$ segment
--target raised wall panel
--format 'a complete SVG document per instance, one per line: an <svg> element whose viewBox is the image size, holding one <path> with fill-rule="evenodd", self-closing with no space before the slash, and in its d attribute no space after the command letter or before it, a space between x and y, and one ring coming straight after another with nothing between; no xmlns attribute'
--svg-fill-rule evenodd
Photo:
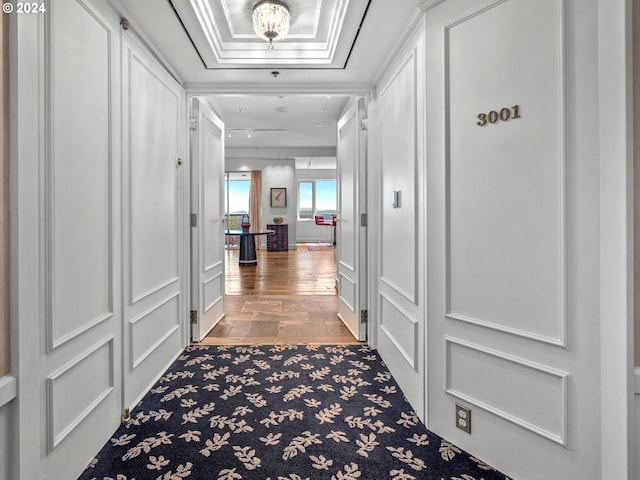
<svg viewBox="0 0 640 480"><path fill-rule="evenodd" d="M184 111L183 90L139 41L135 34L123 32L123 157L124 203L123 207L124 318L125 328L123 332L124 364L123 405L133 407L184 347L185 338L183 326L186 320L184 252L186 231L184 222L185 206L184 188L188 175L188 163L183 153L183 138L186 116Z"/></svg>
<svg viewBox="0 0 640 480"><path fill-rule="evenodd" d="M569 374L558 370L542 366L529 361L456 339L445 337L446 347L446 392L454 396L562 445L567 446L567 412L568 402L567 393Z"/></svg>
<svg viewBox="0 0 640 480"><path fill-rule="evenodd" d="M178 133L176 129L176 114L179 110L179 98L174 89L167 85L134 54L130 53L129 59L130 75L129 105L130 125L129 140L130 236L131 300L134 304L178 279L179 275L178 247L179 243L178 210L179 204L177 182Z"/></svg>
<svg viewBox="0 0 640 480"><path fill-rule="evenodd" d="M408 365L415 370L417 369L418 351L417 353L418 333L418 321L396 303L384 294L381 294L381 313L380 328L382 332L394 345L404 358Z"/></svg>
<svg viewBox="0 0 640 480"><path fill-rule="evenodd" d="M204 310L205 312L212 308L213 305L222 299L219 292L224 292L224 278L222 273L220 273L203 282L203 288Z"/></svg>
<svg viewBox="0 0 640 480"><path fill-rule="evenodd" d="M85 418L91 414L114 389L114 381L113 358L114 352L113 337L109 337L74 359L46 379L47 394L48 446L49 452L57 447Z"/></svg>
<svg viewBox="0 0 640 480"><path fill-rule="evenodd" d="M340 220L336 228L340 228L340 235L341 243L339 247L340 262L351 271L355 271L357 254L356 232L354 230L359 227L352 222L358 217L356 209L357 201L355 197L357 193L357 188L349 188L345 190L341 189L338 193L339 199ZM347 120L339 131L339 149L338 156L350 159L357 158L358 126L354 124L357 117L353 116ZM350 160L340 164L339 171L340 183L351 186L355 184L357 161ZM350 196L345 195L348 191Z"/></svg>
<svg viewBox="0 0 640 480"><path fill-rule="evenodd" d="M446 166L447 224L446 238L447 260L447 317L554 344L566 345L565 150L564 8L562 1L531 2L524 0L508 0L462 20L445 30L446 95L446 143L448 150ZM516 104L520 117L478 126L478 114L505 111L513 115ZM526 18L527 22L514 22L513 18Z"/></svg>
<svg viewBox="0 0 640 480"><path fill-rule="evenodd" d="M48 349L54 349L100 322L111 317L113 312L112 271L113 246L112 203L112 170L113 166L111 92L111 34L109 28L80 4L74 1L64 7L65 22L74 26L73 31L59 28L59 20L54 20L55 33L50 36L48 61L51 79L48 91L48 144L46 163L47 262L49 266L47 284L49 304L47 317ZM53 15L62 13L58 6Z"/></svg>
<svg viewBox="0 0 640 480"><path fill-rule="evenodd" d="M382 252L381 279L412 302L416 302L417 274L417 207L416 184L419 179L417 167L416 130L417 73L415 49L380 93L381 155L384 160L380 177L382 184L381 201L382 223L380 238ZM399 208L394 208L392 204L392 195L395 190L399 192Z"/></svg>
<svg viewBox="0 0 640 480"><path fill-rule="evenodd" d="M141 363L171 335L180 327L179 322L179 305L178 294L176 293L129 322L130 328L131 368L134 369Z"/></svg>
<svg viewBox="0 0 640 480"><path fill-rule="evenodd" d="M340 293L340 297L343 302L348 307L353 311L355 311L356 305L356 286L355 282L347 276L343 275L339 275Z"/></svg>
<svg viewBox="0 0 640 480"><path fill-rule="evenodd" d="M202 188L203 202L202 217L203 238L208 239L203 245L205 271L212 269L221 261L222 244L224 236L220 234L221 227L220 223L219 212L224 211L224 207L221 206L220 184L215 181L219 177L220 165L216 162L224 162L224 158L220 158L223 151L222 141L221 137L223 133L206 115L201 115L202 122L199 128L204 129L203 136L203 151L200 156L206 160L202 162Z"/></svg>

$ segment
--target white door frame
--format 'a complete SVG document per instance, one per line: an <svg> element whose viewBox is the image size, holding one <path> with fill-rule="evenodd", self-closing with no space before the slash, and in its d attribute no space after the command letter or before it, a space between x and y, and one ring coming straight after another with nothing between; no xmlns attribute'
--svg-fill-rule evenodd
<svg viewBox="0 0 640 480"><path fill-rule="evenodd" d="M209 266L203 264L208 241L212 240L206 234L205 224L212 222L216 223L224 231L224 221L221 216L222 212L216 212L212 220L211 215L204 211L206 194L205 187L202 182L202 175L206 172L202 150L204 139L204 124L207 120L216 126L220 131L222 147L222 164L221 169L224 173L224 123L221 115L207 100L191 96L188 105L190 112L189 126L191 135L189 143L190 152L188 158L191 163L189 174L190 179L191 199L190 214L196 216L196 223L188 228L191 234L190 243L190 254L189 265L191 270L189 276L191 313L195 312L197 319L191 319L191 340L200 341L225 316L224 303L225 292L224 279L225 275L224 254L224 240L221 238L220 253L222 261ZM221 296L209 306L205 304L205 285L209 282L213 283L221 276L220 287L214 287L218 292L221 288ZM220 190L218 200L222 209L224 208L223 189ZM224 182L224 174L221 177Z"/></svg>
<svg viewBox="0 0 640 480"><path fill-rule="evenodd" d="M352 97L348 102L338 120L337 129L337 189L338 193L337 232L337 259L338 317L357 340L364 341L367 336L367 325L363 326L361 315L364 310L368 310L367 246L368 229L362 222L361 216L367 212L366 191L367 152L366 145L368 137L363 123L367 117L366 100L362 97ZM353 194L351 198L354 202L352 218L346 218L346 223L351 222L349 233L355 240L356 244L352 252L351 265L345 262L344 252L349 252L343 246L345 234L344 199L345 195L343 167L339 161L345 144L341 134L343 130L348 133L349 125L352 120L356 123L351 124L355 154L355 158L349 158L347 163L353 168L354 178L348 185L348 191ZM351 306L344 294L347 280L355 286Z"/></svg>
<svg viewBox="0 0 640 480"><path fill-rule="evenodd" d="M257 87L240 88L235 84L225 84L208 88L202 87L185 87L188 105L193 97L219 96L230 95L313 95L324 96L328 95L337 96L363 97L367 106L367 115L371 119L368 124L371 129L373 115L370 108L373 89L368 86L356 86L352 88L342 88L332 89L325 87L312 87L308 88L292 87L279 87L275 88ZM372 227L375 223L374 219L377 214L377 202L378 196L376 180L377 173L371 166L371 159L377 152L371 138L371 131L367 138L367 167L369 171L365 182L361 182L367 189L368 228L367 243L367 252L373 252L376 240L376 234ZM375 334L376 324L378 320L376 306L369 302L369 308L367 332L367 343L375 348ZM374 281L377 268L369 262L367 276L367 295L368 299L375 298L373 291L376 285Z"/></svg>
<svg viewBox="0 0 640 480"><path fill-rule="evenodd" d="M39 202L39 172L41 165L39 142L34 142L33 138L39 138L44 125L40 116L41 109L39 77L39 65L42 60L37 41L44 19L39 15L10 16L11 31L10 44L10 107L12 116L16 115L18 122L12 121L10 128L10 138L11 232L11 324L16 332L12 346L12 357L17 359L17 364L12 366L19 379L17 393L18 474L20 478L40 478L40 440L42 436L39 416L32 413L39 412L39 390L38 379L40 367L36 350L32 348L33 333L37 332L41 314L41 267L39 261L40 247ZM38 448L33 448L33 440L38 439Z"/></svg>
<svg viewBox="0 0 640 480"><path fill-rule="evenodd" d="M636 454L635 435L634 395L635 391L634 360L633 209L633 92L632 65L632 27L631 0L598 0L599 18L598 28L599 44L599 87L600 227L600 279L601 437L609 440L601 442L601 478L635 479L633 460Z"/></svg>

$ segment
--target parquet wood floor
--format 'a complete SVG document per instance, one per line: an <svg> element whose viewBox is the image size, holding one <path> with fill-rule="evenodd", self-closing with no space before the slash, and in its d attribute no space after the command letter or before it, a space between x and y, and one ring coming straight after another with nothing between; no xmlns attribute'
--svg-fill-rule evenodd
<svg viewBox="0 0 640 480"><path fill-rule="evenodd" d="M338 302L335 286L336 266L335 251L309 251L305 244L299 244L298 249L287 252L269 252L259 249L257 253L258 263L257 267L238 267L238 250L228 250L226 254L226 279L225 316L201 343L211 345L278 344L304 344L309 343L332 344L357 344L354 338L338 317Z"/></svg>
<svg viewBox="0 0 640 480"><path fill-rule="evenodd" d="M269 252L265 250L257 250L258 266L238 266L238 260L239 250L227 250L225 262L226 295L336 295L335 285L336 269L336 253L334 249L321 251L309 251L305 244L299 244L298 249L285 252Z"/></svg>

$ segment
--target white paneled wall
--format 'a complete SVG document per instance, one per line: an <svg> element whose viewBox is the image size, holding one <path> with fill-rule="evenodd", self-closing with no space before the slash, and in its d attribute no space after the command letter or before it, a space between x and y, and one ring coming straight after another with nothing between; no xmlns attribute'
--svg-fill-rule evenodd
<svg viewBox="0 0 640 480"><path fill-rule="evenodd" d="M596 1L526 0L483 1L461 0L442 4L427 12L427 91L428 321L429 428L516 478L538 479L555 478L598 478L600 423L599 335L598 161L597 152L597 85L592 81L598 66L590 52L595 49ZM472 408L472 435L455 428L455 402ZM538 469L542 457L546 468Z"/></svg>
<svg viewBox="0 0 640 480"><path fill-rule="evenodd" d="M403 51L399 54L378 86L378 132L377 139L380 159L379 174L379 244L377 289L377 308L380 313L377 336L378 349L418 415L424 419L426 414L424 385L426 380L424 372L425 291L424 287L425 277L424 260L426 253L425 230L425 163L424 138L425 46L424 23L421 23ZM399 202L393 205L394 191Z"/></svg>
<svg viewBox="0 0 640 480"><path fill-rule="evenodd" d="M184 253L185 243L185 176L187 176L184 151L184 93L179 85L155 60L134 37L127 34L124 38L123 61L123 146L123 191L124 213L123 223L124 317L124 404L132 408L167 366L175 359L184 342L184 313L186 309L185 286L187 282Z"/></svg>
<svg viewBox="0 0 640 480"><path fill-rule="evenodd" d="M41 438L44 452L43 467L60 478L69 477L81 470L117 424L120 411L120 342L121 316L119 308L120 292L117 286L120 273L118 246L120 211L118 171L120 139L119 132L119 79L117 75L120 50L118 18L112 12L100 10L81 0L69 0L52 4L45 18L45 57L42 69L44 96L44 129L42 137L41 179L43 202L39 223L44 256L43 329L46 340L38 353L41 364L39 392L44 415L41 426Z"/></svg>
<svg viewBox="0 0 640 480"><path fill-rule="evenodd" d="M130 407L184 347L187 321L185 295L185 182L177 160L184 157L184 92L148 52L136 43L135 34L122 31L119 17L105 2L92 0L62 0L48 3L46 14L14 20L18 61L17 80L14 85L20 123L14 132L12 175L20 208L12 222L15 259L13 302L18 313L18 398L0 409L0 463L2 469L20 468L20 478L77 478L118 425L124 406ZM9 448L20 441L19 459ZM16 416L20 435L13 429ZM1 479L11 477L0 470Z"/></svg>

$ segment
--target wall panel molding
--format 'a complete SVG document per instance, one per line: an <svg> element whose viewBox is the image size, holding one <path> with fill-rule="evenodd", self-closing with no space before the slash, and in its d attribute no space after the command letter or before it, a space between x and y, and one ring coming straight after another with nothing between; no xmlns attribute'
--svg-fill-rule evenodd
<svg viewBox="0 0 640 480"><path fill-rule="evenodd" d="M223 265L223 263L222 261L218 261L214 263L213 263L210 265L205 267L204 271L205 273L207 272Z"/></svg>
<svg viewBox="0 0 640 480"><path fill-rule="evenodd" d="M0 378L0 408L12 401L16 397L17 393L17 378L12 375L8 375Z"/></svg>
<svg viewBox="0 0 640 480"><path fill-rule="evenodd" d="M180 292L178 291L170 295L128 322L129 324L129 333L130 369L134 370L180 328L179 317L177 310L175 313L175 320L177 323L171 326L154 341L150 346L137 356L135 354L135 343L139 337L135 332L136 326L173 300L176 300L176 311Z"/></svg>
<svg viewBox="0 0 640 480"><path fill-rule="evenodd" d="M446 393L561 445L568 448L568 393L569 373L542 365L523 358L497 351L490 348L445 335L445 389ZM504 372L500 379L488 375L498 371ZM472 379L475 371L485 373L478 378ZM459 364L457 370L455 364L456 360ZM528 388L521 388L524 384Z"/></svg>
<svg viewBox="0 0 640 480"><path fill-rule="evenodd" d="M44 210L45 240L45 288L46 308L45 315L46 349L49 353L114 316L114 203L113 106L112 31L83 1L75 1L75 15L82 14L84 21L76 24L91 42L104 49L91 56L91 63L85 62L86 58L75 58L72 48L67 48L70 37L57 34L58 23L54 24L55 15L45 15L45 76L52 80L45 83L44 116L45 120L44 193L46 200ZM70 117L67 112L68 100L65 96L71 90L81 94L75 101L87 105L84 116ZM83 288L90 279L97 285L91 291ZM58 85L69 83L87 88L77 88L67 85L58 91ZM85 213L73 210L81 202ZM97 126L95 130L87 129L87 123ZM93 122L85 122L86 115L90 115ZM83 228L74 228L82 220Z"/></svg>
<svg viewBox="0 0 640 480"><path fill-rule="evenodd" d="M149 103L163 101L163 114L175 107L174 113L179 119L181 100L170 76L151 61L129 47L125 54L128 78L128 90L125 96L125 110L130 118L126 125L129 129L129 135L125 142L126 206L128 210L126 235L129 272L129 296L132 306L178 280L180 275L177 248L181 243L179 220L181 213L178 208L182 204L180 178L174 164L180 155L180 131L175 131L175 139L171 136L166 137L164 145L169 144L170 151L154 152L159 147L154 143L144 143L136 135L148 132L148 115L158 115L155 128L162 131L175 127L169 123L174 119L159 115L162 110L150 111ZM152 199L138 189L147 183L139 178L142 172L144 168L144 175L152 175L159 186L175 196L175 202L170 208L175 208L170 217L166 217L158 224L151 224L147 215ZM153 260L145 248L140 246L142 235L150 236L152 232L158 235L154 247L156 255ZM162 158L172 162L155 165L149 158ZM173 230L172 235L167 235L167 230Z"/></svg>
<svg viewBox="0 0 640 480"><path fill-rule="evenodd" d="M340 287L339 296L341 300L351 311L355 311L355 307L356 291L355 292L356 285L354 281L348 277L342 274L339 274L339 283Z"/></svg>
<svg viewBox="0 0 640 480"><path fill-rule="evenodd" d="M525 80L532 85L543 82L548 87L543 110L539 92L523 94L522 90L509 93L508 84L521 84L522 72L509 72L491 84L484 77L484 70L478 72L481 81L464 77L459 60L454 61L452 55L460 52L463 46L475 43L474 33L506 28L502 22L517 5L515 0L502 0L446 26L444 31L445 85L446 205L445 209L446 303L445 317L555 346L567 347L568 314L567 309L567 139L566 35L565 0L558 0L544 11L551 15L538 14L530 20L539 26L540 35L550 38L545 45L516 46L520 55L533 48L546 67L544 78ZM527 158L525 153L513 150L510 156L495 146L504 144L504 138L537 138L537 134L549 139L549 146L536 147L536 158ZM476 114L491 110L499 110L517 103L522 110L522 120L476 126ZM515 164L530 167L529 183L535 182L536 190L524 193L515 187L521 179ZM478 184L490 184L490 189L469 191L466 206L475 209L470 213L464 205L464 194L472 176ZM514 214L506 207L497 207L496 195L501 195L518 212ZM478 152L490 151L492 155L471 157L465 148ZM475 222L486 225L481 236ZM488 305L505 304L500 312ZM519 233L511 227L516 221L521 228ZM475 98L470 108L464 98ZM485 46L500 41L488 39ZM490 67L478 63L479 70ZM506 246L495 247L503 239ZM523 143L522 149L533 150ZM530 275L519 275L526 270Z"/></svg>
<svg viewBox="0 0 640 480"><path fill-rule="evenodd" d="M213 299L207 302L206 290L208 285L215 281L222 283L224 279L223 276L223 271L217 274L206 280L202 284L202 296L204 303L204 313L208 312L211 308L224 298L223 296L219 295ZM214 288L215 292L224 291L224 287L220 287L218 288Z"/></svg>
<svg viewBox="0 0 640 480"><path fill-rule="evenodd" d="M416 303L419 271L416 264L420 254L420 231L418 227L421 223L419 205L419 195L421 182L419 160L419 109L416 105L419 95L417 90L420 83L420 77L418 57L418 45L414 47L402 56L389 79L385 82L379 93L381 131L380 136L380 153L387 162L383 162L380 178L380 198L381 226L380 247L382 254L380 269L380 279L399 292L412 303ZM396 190L400 192L400 208L389 208L390 193Z"/></svg>
<svg viewBox="0 0 640 480"><path fill-rule="evenodd" d="M417 370L418 350L419 338L418 340L419 322L414 317L386 294L380 291L381 310L380 330L393 344L403 357L412 369ZM386 316L384 310L384 305L385 301L394 310L399 314L402 319L410 325L408 331L404 332L406 337L412 339L413 343L411 346L412 352L408 352L406 342L402 342L397 336L396 332L400 332L400 325L396 323L392 328L387 328L391 322L390 317Z"/></svg>
<svg viewBox="0 0 640 480"><path fill-rule="evenodd" d="M147 291L142 293L139 295L132 298L132 305L137 303L172 285L180 281L180 277L173 277L164 282L157 285Z"/></svg>
<svg viewBox="0 0 640 480"><path fill-rule="evenodd" d="M394 291L405 298L412 304L417 305L416 299L415 295L404 290L400 286L396 285L390 280L384 277L378 277L381 284Z"/></svg>
<svg viewBox="0 0 640 480"><path fill-rule="evenodd" d="M355 268L354 266L343 261L340 261L340 265L351 272L355 272Z"/></svg>
<svg viewBox="0 0 640 480"><path fill-rule="evenodd" d="M114 389L114 336L108 336L46 378L47 404L46 410L47 414L48 449L49 453L54 449L71 433L109 396ZM65 385L60 386L68 376L76 372L82 378L86 377L79 369L91 370L94 374L90 377L94 383L97 376L96 366L106 368L106 381L104 385L98 386L92 396L86 399L84 404L74 405L72 410L69 399L78 400L77 396L70 396L69 392L74 382L69 379ZM101 352L106 358L98 357ZM77 411L81 412L74 416ZM71 418L60 418L65 416ZM100 386L102 390L97 390Z"/></svg>

